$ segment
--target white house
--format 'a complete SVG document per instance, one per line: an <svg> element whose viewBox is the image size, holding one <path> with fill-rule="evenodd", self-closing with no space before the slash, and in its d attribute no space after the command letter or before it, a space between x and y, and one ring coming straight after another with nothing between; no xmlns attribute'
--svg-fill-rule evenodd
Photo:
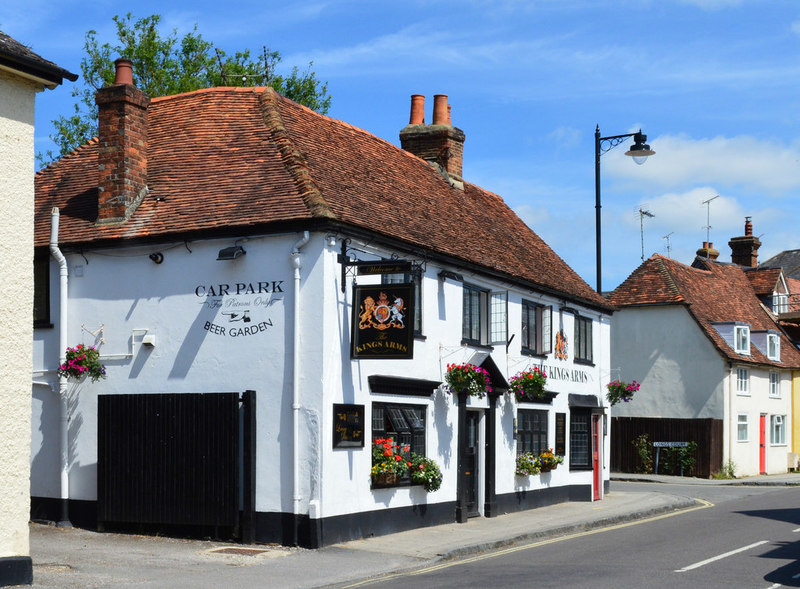
<svg viewBox="0 0 800 589"><path fill-rule="evenodd" d="M32 507L38 517L58 517L59 498L66 498L70 520L85 526L138 523L117 507L128 494L158 496L162 490L141 482L152 475L133 472L121 483L114 462L127 460L135 415L120 404L145 394L176 403L194 393L256 392L243 397L246 423L231 478L244 481L231 500L246 539L318 546L352 538L538 507L555 502L598 500L609 489L608 431L602 391L608 379L610 307L504 204L501 198L461 179L463 133L446 119L446 97L437 95L432 125L423 124L421 97L414 97L411 123L400 132L404 150L347 124L313 112L264 88L218 88L150 100L134 87L127 64L121 62L116 84L98 92L101 136L37 175L37 246L64 254L64 279L55 258L40 262L49 271L36 292L49 292L50 305L36 333L37 380L50 383L34 390ZM443 477L441 488L430 493L404 479L390 486L371 482L372 440L391 437L439 463ZM58 439L57 366L63 334L69 345L97 345L107 372L105 380L66 382L69 427L65 439ZM443 385L448 364L467 362L487 369L494 391L482 398L447 393ZM544 402L519 404L504 392L515 373L539 365L549 374ZM515 477L516 453L550 448L566 457L553 472ZM213 418L190 417L180 428L200 428L203 445L216 434ZM175 512L137 522L157 526L187 523ZM59 452L68 454L67 482L59 477ZM189 504L199 492L191 491L176 500ZM169 473L205 468L173 465ZM103 459L114 443L114 461Z"/></svg>
<svg viewBox="0 0 800 589"><path fill-rule="evenodd" d="M32 565L29 553L28 524L30 497L30 380L28 375L32 362L33 327L31 320L33 305L33 223L34 109L36 92L58 87L65 77L74 81L77 77L43 58L4 33L0 31L0 195L0 236L5 254L4 287L0 301L6 311L0 331L0 341L4 350L4 361L0 371L0 431L2 435L0 447L0 580L0 586L32 583Z"/></svg>
<svg viewBox="0 0 800 589"><path fill-rule="evenodd" d="M728 264L717 261L713 244L705 244L691 267L655 254L630 275L608 298L616 307L612 344L612 371L618 368L627 380L639 380L641 389L632 402L619 404L612 409L617 435L623 428L626 434L615 441L615 455L623 465L634 451L630 439L658 425L662 436L680 438L649 441L694 441L698 443L698 473L707 476L732 461L737 475L786 472L791 465L792 372L800 367L800 355L777 323L777 316L759 298L762 282L769 282L770 297L773 290L783 292L780 271L757 269L736 256L736 247L758 247L748 218L745 236L731 240L736 263Z"/></svg>

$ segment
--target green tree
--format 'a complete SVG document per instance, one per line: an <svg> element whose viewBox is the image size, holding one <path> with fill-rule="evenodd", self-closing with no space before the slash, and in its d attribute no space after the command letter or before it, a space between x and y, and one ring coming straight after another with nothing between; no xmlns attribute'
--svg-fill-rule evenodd
<svg viewBox="0 0 800 589"><path fill-rule="evenodd" d="M150 96L164 96L216 86L272 86L277 92L324 115L330 109L331 99L327 92L327 82L320 82L311 68L313 61L303 72L296 66L285 76L275 72L281 60L280 52L265 49L260 59L253 58L248 50L229 55L201 37L196 26L179 40L176 29L165 35L159 30L161 15L153 15L135 20L129 12L123 17L115 16L117 42L100 44L95 29L86 33L84 48L85 54L81 61L82 83L74 87L72 94L77 100L69 117L62 115L53 122L55 133L49 137L58 145L59 154L49 151L37 154L37 159L44 166L75 149L97 134L97 108L93 99L97 90L114 82L115 73L114 60L119 57L130 59L133 65L133 80L135 85Z"/></svg>

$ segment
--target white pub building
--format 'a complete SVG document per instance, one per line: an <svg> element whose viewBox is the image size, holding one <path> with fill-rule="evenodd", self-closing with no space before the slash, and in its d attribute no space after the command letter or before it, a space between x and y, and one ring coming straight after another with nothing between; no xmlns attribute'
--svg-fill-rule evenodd
<svg viewBox="0 0 800 589"><path fill-rule="evenodd" d="M423 97L413 96L411 122L401 131L401 149L362 130L318 114L263 88L217 88L151 100L135 88L128 64L119 61L117 83L98 92L100 136L36 175L37 306L33 395L32 509L35 516L106 529L209 529L255 541L321 546L349 539L539 507L557 502L601 500L609 485L607 409L603 394L609 378L610 307L495 195L461 179L464 133L451 124L445 96L436 96L432 124L425 124ZM441 487L430 492L407 476L379 485L372 476L373 440L391 438L436 463L442 473ZM66 347L97 346L107 375L99 380L58 378ZM487 371L492 391L483 397L450 392L445 384L448 364L470 363ZM536 366L547 372L546 394L535 402L519 402L507 391L512 377ZM565 459L554 471L515 475L517 454L550 450Z"/></svg>

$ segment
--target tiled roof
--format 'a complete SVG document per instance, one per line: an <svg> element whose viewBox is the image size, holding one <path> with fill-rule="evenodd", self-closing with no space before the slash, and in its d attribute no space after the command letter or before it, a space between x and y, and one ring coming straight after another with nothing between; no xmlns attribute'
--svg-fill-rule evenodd
<svg viewBox="0 0 800 589"><path fill-rule="evenodd" d="M696 258L694 266L688 266L662 256L655 254L635 270L608 298L611 303L622 308L628 307L670 304L683 304L723 356L732 361L783 366L800 367L800 354L784 334L780 333L781 345L781 362L768 360L751 342L751 356L737 354L713 326L718 323L743 322L750 326L751 331L780 330L771 315L761 304L742 266Z"/></svg>
<svg viewBox="0 0 800 589"><path fill-rule="evenodd" d="M800 279L800 250L785 250L760 264L758 268L774 268L779 267L783 269L785 276Z"/></svg>
<svg viewBox="0 0 800 589"><path fill-rule="evenodd" d="M126 239L192 239L222 231L241 234L267 232L270 226L288 222L333 224L378 234L395 241L486 269L606 310L611 307L509 209L501 197L466 182L463 191L452 187L433 167L417 157L361 129L317 113L280 96L268 88L215 88L152 100L148 113L149 139L147 184L150 192L125 224L97 226L97 142L93 141L36 174L36 245L45 245L49 239L50 211L55 205L61 208L60 242L66 246L89 247Z"/></svg>
<svg viewBox="0 0 800 589"><path fill-rule="evenodd" d="M43 58L21 43L4 33L0 30L0 66L5 66L23 72L39 76L59 85L64 77L72 81L77 80L78 76Z"/></svg>
<svg viewBox="0 0 800 589"><path fill-rule="evenodd" d="M745 274L757 295L771 295L778 290L778 284L782 272L780 268L745 268ZM781 287L779 292L783 292Z"/></svg>

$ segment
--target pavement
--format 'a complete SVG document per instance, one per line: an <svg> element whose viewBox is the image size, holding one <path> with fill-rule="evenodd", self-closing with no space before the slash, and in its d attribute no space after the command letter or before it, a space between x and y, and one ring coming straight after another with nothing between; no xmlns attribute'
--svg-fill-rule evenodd
<svg viewBox="0 0 800 589"><path fill-rule="evenodd" d="M34 588L47 587L116 588L135 587L158 588L279 587L283 589L354 586L367 579L424 568L444 560L460 558L503 548L611 526L690 508L696 505L693 498L659 491L659 482L692 485L800 485L800 473L789 473L728 480L713 480L655 475L613 474L610 492L599 502L571 502L489 518L472 518L465 524L454 523L343 543L316 550L270 545L244 545L219 542L107 533L35 523L31 523L31 554L34 565ZM614 491L614 481L653 482L653 489L640 492Z"/></svg>

